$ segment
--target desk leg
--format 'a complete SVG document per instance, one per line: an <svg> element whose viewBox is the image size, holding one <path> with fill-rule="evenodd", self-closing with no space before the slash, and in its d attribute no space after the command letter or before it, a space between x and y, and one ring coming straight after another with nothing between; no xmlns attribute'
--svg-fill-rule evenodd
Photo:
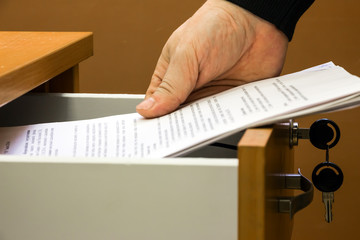
<svg viewBox="0 0 360 240"><path fill-rule="evenodd" d="M46 82L35 89L32 91L37 92L45 92L66 93L72 93L79 92L79 68L78 64L73 67L67 70Z"/></svg>

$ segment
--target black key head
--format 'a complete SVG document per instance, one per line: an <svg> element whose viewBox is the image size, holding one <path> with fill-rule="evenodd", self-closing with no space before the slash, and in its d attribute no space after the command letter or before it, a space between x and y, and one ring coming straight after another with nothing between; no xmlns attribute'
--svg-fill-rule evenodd
<svg viewBox="0 0 360 240"><path fill-rule="evenodd" d="M318 164L315 168L312 173L312 178L314 186L319 190L323 192L334 192L340 188L343 182L343 180L344 176L342 171L339 166L331 162L325 162Z"/></svg>
<svg viewBox="0 0 360 240"><path fill-rule="evenodd" d="M317 148L325 150L328 146L329 149L335 146L338 142L340 138L340 130L336 123L331 120L327 119L319 119L312 124L310 128L309 133L310 142ZM332 140L334 141L330 144L329 144ZM335 134L335 139L334 137Z"/></svg>

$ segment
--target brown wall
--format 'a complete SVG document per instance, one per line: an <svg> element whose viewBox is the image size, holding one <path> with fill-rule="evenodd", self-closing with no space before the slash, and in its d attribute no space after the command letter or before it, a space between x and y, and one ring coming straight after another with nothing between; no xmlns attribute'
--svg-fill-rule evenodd
<svg viewBox="0 0 360 240"><path fill-rule="evenodd" d="M290 43L287 58L284 69L284 73L288 73L325 62L330 61L342 66L352 73L360 76L360 18L359 14L360 6L360 2L352 0L344 0L340 1L332 0L316 0L312 6L303 16L297 25L293 41Z"/></svg>
<svg viewBox="0 0 360 240"><path fill-rule="evenodd" d="M80 91L85 92L133 93L144 93L161 49L171 32L194 12L205 0L186 0L178 1L160 0L144 1L122 0L54 0L50 1L32 0L1 0L0 5L0 30L94 31L95 37L95 56L80 65ZM304 15L298 25L293 40L290 44L284 72L288 73L332 60L354 74L360 76L360 18L358 14L360 7L360 2L352 0L316 0L315 4ZM360 108L341 112L297 119L301 127L308 127L313 121L322 117L327 117L337 122L342 132L340 143L330 151L330 160L338 164L343 169L345 176L343 187L335 194L334 213L334 221L330 224L324 223L324 210L319 192L315 190L315 198L311 206L296 215L293 240L310 239L348 239L358 235L358 227L360 227L359 187L360 181L360 150L359 143L360 127L358 123L360 118ZM325 158L324 152L314 148L306 141L302 141L296 149L295 168L301 168L303 174L309 177L313 168Z"/></svg>
<svg viewBox="0 0 360 240"><path fill-rule="evenodd" d="M157 60L163 45L172 31L194 13L196 9L201 6L204 0L184 0L180 1L158 0L143 0L139 1L127 0L53 0L49 1L41 0L0 0L0 30L22 31L26 30L37 31L94 31L94 56L80 65L80 92L122 93L144 93L147 87Z"/></svg>
<svg viewBox="0 0 360 240"><path fill-rule="evenodd" d="M295 215L295 221L292 240L317 239L354 239L359 234L360 220L359 216L360 212L360 194L357 190L360 184L360 108L328 114L324 114L297 119L301 127L308 127L316 120L324 117L334 120L339 126L341 130L341 141L330 152L330 159L341 167L345 175L343 185L335 194L335 201L333 207L334 218L332 223L326 223L324 219L325 210L321 198L321 193L316 189L313 202L309 207ZM332 60L336 64L340 65L353 74L360 76L360 2L351 0L336 1L332 0L316 0L314 4L306 13L298 24L293 40L290 44L284 71L286 73L298 70ZM295 167L300 168L305 176L310 177L313 169L319 163L325 160L325 152L314 148L307 140L302 140L295 151Z"/></svg>

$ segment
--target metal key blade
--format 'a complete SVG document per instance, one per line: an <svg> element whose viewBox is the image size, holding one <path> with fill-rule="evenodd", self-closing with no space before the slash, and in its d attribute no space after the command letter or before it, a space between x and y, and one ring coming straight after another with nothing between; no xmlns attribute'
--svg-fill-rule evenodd
<svg viewBox="0 0 360 240"><path fill-rule="evenodd" d="M334 201L334 192L323 192L322 195L322 200L324 204L325 208L325 218L326 222L330 223L332 220L332 205Z"/></svg>

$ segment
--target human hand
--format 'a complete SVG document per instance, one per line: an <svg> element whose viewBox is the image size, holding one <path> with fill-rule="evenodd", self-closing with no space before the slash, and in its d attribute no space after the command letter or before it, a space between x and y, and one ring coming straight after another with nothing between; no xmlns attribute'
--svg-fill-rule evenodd
<svg viewBox="0 0 360 240"><path fill-rule="evenodd" d="M225 0L207 0L201 8L172 34L165 45L158 61L149 86L147 90L145 100L137 106L138 113L147 118L157 117L172 112L183 103L195 100L249 82L279 75L284 63L288 41L287 37L272 24Z"/></svg>

